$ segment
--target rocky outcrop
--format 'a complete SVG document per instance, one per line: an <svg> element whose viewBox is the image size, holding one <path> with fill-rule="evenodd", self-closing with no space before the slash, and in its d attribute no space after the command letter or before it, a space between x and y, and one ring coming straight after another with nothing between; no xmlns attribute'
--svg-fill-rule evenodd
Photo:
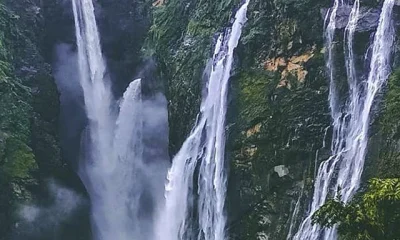
<svg viewBox="0 0 400 240"><path fill-rule="evenodd" d="M360 19L357 25L356 31L359 32L363 32L375 30L378 25L380 13L381 12L379 8L373 9L369 7L361 7L360 10ZM337 28L339 29L343 29L346 27L351 11L352 7L346 5L339 8L338 8L336 20ZM324 10L323 13L327 13L327 10Z"/></svg>
<svg viewBox="0 0 400 240"><path fill-rule="evenodd" d="M151 21L150 19L151 15L151 1L145 0L118 0L117 4L115 0L102 0L97 2L96 8L97 20L100 33L103 52L107 62L108 70L115 87L115 95L119 97L129 84L141 70L140 68L147 59L141 52L141 48L149 30Z"/></svg>
<svg viewBox="0 0 400 240"><path fill-rule="evenodd" d="M165 2L165 0L158 0L154 2L153 2L152 6L155 7L162 6Z"/></svg>
<svg viewBox="0 0 400 240"><path fill-rule="evenodd" d="M286 87L290 89L291 86L288 80L289 76L294 76L300 84L304 82L308 73L308 71L304 69L304 65L314 56L315 49L310 51L299 56L294 56L287 59L283 58L285 57L280 57L272 59L268 59L265 64L264 68L268 71L272 71L274 72L279 71L281 74L280 83L279 81L278 87Z"/></svg>

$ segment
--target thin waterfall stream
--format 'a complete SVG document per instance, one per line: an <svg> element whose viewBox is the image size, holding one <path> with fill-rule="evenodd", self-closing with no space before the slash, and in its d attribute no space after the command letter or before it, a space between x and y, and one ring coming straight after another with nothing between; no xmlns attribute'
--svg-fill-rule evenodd
<svg viewBox="0 0 400 240"><path fill-rule="evenodd" d="M372 108L377 94L385 83L389 76L391 71L390 59L394 40L394 30L392 20L392 12L395 0L384 0L378 26L374 38L368 77L363 82L357 74L353 46L355 32L360 15L360 0L355 0L350 15L345 31L345 58L347 77L349 89L347 102L341 108L334 73L333 41L335 30L336 12L339 6L345 4L341 1L335 0L334 5L326 17L329 21L326 29L327 63L328 73L331 81L329 98L331 109L333 125L333 133L331 149L331 157L320 165L314 187L314 194L309 214L302 223L294 239L303 240L301 239L314 240L321 239L332 240L337 238L336 228L322 230L319 226L311 223L312 216L325 202L329 196L341 196L341 200L346 203L350 201L359 187L366 157Z"/></svg>
<svg viewBox="0 0 400 240"><path fill-rule="evenodd" d="M168 182L166 186L166 205L160 214L158 227L155 231L159 240L187 240L191 239L220 240L226 239L225 229L227 220L224 210L226 194L227 174L225 169L225 123L229 82L233 62L234 50L237 46L240 38L243 26L247 19L246 14L249 0L246 0L237 12L232 27L226 30L226 34L221 34L216 43L212 61L212 67L209 76L196 124L191 133L176 156L174 157L172 166L168 174ZM192 213L197 210L198 223L192 222L196 218ZM199 166L198 176L194 173ZM198 189L196 194L193 189ZM199 230L195 230L197 225Z"/></svg>

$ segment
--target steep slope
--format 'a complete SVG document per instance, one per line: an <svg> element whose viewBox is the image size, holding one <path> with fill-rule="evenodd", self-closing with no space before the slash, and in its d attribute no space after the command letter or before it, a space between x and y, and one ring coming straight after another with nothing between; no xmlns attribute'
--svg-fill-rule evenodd
<svg viewBox="0 0 400 240"><path fill-rule="evenodd" d="M236 61L235 75L232 80L231 106L229 112L229 147L228 160L231 164L230 196L228 201L230 206L231 234L238 239L261 239L268 236L274 239L283 239L288 230L291 209L298 198L302 188L304 179L310 183L313 176L315 153L321 147L325 129L329 124L329 114L327 102L327 87L324 75L324 62L322 50L322 15L315 13L315 9L320 9L326 3L319 1L253 1L249 6L249 18ZM153 24L147 44L154 48L163 76L168 82L168 93L170 101L171 149L174 152L184 139L194 118L195 110L194 106L199 104L202 73L210 56L214 32L226 25L236 1L188 1L184 4L172 0L155 8ZM310 4L314 6L312 12L309 8Z"/></svg>
<svg viewBox="0 0 400 240"><path fill-rule="evenodd" d="M249 6L249 18L243 38L239 46L231 89L228 132L229 136L228 154L227 159L231 166L228 201L230 218L230 234L236 239L285 239L293 235L306 210L313 192L314 177L320 162L330 157L331 119L328 100L329 84L325 66L323 36L324 17L332 1L303 0L299 1L253 1ZM188 134L189 128L194 121L202 85L202 75L213 50L209 48L216 39L213 34L228 24L227 20L238 1L170 1L154 3L153 22L144 50L146 54L155 56L159 64L161 73L168 87L171 134L171 153L174 154ZM395 117L396 111L396 77L393 77L389 86L389 94L385 102L382 120L378 121L373 117L374 129L371 133L373 139L382 143L382 147L373 147L368 152L367 171L365 178L378 174L375 167L378 162L389 161L390 166L396 167L397 149ZM371 35L376 29L376 20L379 16L381 2L361 0L363 14L356 31L356 58L363 58L364 50L368 47ZM343 60L343 34L351 8L340 8L337 19L338 29L335 45L338 83L340 92L348 91L345 86L346 72ZM381 172L387 168L380 164ZM378 127L379 122L385 124Z"/></svg>
<svg viewBox="0 0 400 240"><path fill-rule="evenodd" d="M330 156L331 120L328 100L329 86L325 65L323 39L324 15L333 2L328 0L252 0L249 6L248 20L236 52L230 88L227 127L227 159L230 169L230 175L227 204L229 217L228 230L232 239L249 240L282 240L293 235L302 219L312 196L314 179L319 163ZM70 1L32 0L0 0L0 240L8 240L12 231L19 233L16 227L18 207L23 203L47 202L46 179L54 177L84 192L80 182L75 179L72 170L78 163L63 163L57 136L60 129L68 129L58 121L59 108L58 95L49 63L53 60L53 47L61 42L75 48L73 20ZM148 88L165 88L169 104L170 154L175 156L195 122L200 103L205 71L207 67L220 31L230 24L231 15L242 0L94 0L103 49L116 96L120 96L130 81L150 68L153 79L163 79L162 83L146 83ZM400 177L399 157L400 74L398 69L390 79L384 93L377 98L383 102L375 107L371 130L371 137L366 162L365 179L372 177ZM364 19L360 22L357 30L355 52L361 59L374 31L381 1L361 0ZM343 58L343 32L350 9L339 10L336 47L337 53L337 77L340 91L347 91L343 83L346 79ZM88 213L86 208L80 216L83 222L79 227L81 234L75 235L70 231L62 237L76 239L89 239ZM78 148L66 152L77 159ZM65 224L66 229L76 229L80 222L76 220L76 226ZM394 69L400 64L396 56ZM52 239L55 233L49 233L47 238ZM74 141L78 147L79 135ZM74 111L84 111L75 106Z"/></svg>
<svg viewBox="0 0 400 240"><path fill-rule="evenodd" d="M46 195L46 184L41 184L43 180L56 175L61 176L66 174L60 158L60 151L58 143L58 94L51 73L50 65L45 62L41 53L40 42L41 38L40 34L43 30L43 21L39 1L1 1L0 6L0 119L0 234L0 239L8 239L11 229L18 217L15 212L19 204L31 203Z"/></svg>

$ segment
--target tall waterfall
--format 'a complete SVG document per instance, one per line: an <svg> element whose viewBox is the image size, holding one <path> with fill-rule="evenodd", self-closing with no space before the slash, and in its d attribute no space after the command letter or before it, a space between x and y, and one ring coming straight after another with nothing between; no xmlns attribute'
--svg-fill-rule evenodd
<svg viewBox="0 0 400 240"><path fill-rule="evenodd" d="M162 182L165 178L167 157L165 162L157 162L162 154L160 150L152 152L152 147L159 143L143 143L150 139L153 130L163 134L160 139L169 134L161 131L165 126L160 126L160 122L167 122L166 102L165 98L156 96L153 100L143 99L141 87L142 83L140 79L133 81L127 89L118 105L112 94L110 82L106 74L106 67L103 59L99 35L95 18L93 0L73 0L72 4L75 22L79 69L79 77L84 96L84 100L88 121L88 125L82 138L82 154L79 169L79 174L90 196L92 216L92 230L95 240L105 240L116 239L120 240L147 239L152 239L152 224L153 218L152 214L162 196ZM155 111L158 115L149 115L148 111ZM146 162L145 155L153 156Z"/></svg>
<svg viewBox="0 0 400 240"><path fill-rule="evenodd" d="M334 0L334 4L332 8L328 12L325 19L326 29L324 35L328 53L327 56L326 66L328 70L328 74L330 82L329 89L329 102L331 111L331 115L334 120L338 119L338 115L340 115L340 112L338 104L338 98L337 100L338 95L337 90L336 83L334 80L335 69L334 68L334 47L333 42L335 33L336 25L336 19L338 8L344 4L342 0Z"/></svg>
<svg viewBox="0 0 400 240"><path fill-rule="evenodd" d="M83 91L86 110L90 123L90 134L94 142L93 147L96 148L97 161L102 164L106 164L108 158L107 156L110 152L113 124L112 104L113 100L109 84L104 77L106 72L106 68L104 62L102 54L97 26L94 13L94 8L92 0L72 0L75 23L76 37L78 52L78 56L80 81Z"/></svg>
<svg viewBox="0 0 400 240"><path fill-rule="evenodd" d="M322 230L316 225L311 225L311 218L315 211L324 204L330 194L338 195L338 189L340 188L341 201L348 203L359 188L364 165L369 137L368 133L370 122L371 110L376 96L390 75L390 62L392 47L394 40L394 30L392 24L392 12L395 0L384 0L377 30L373 42L371 59L367 78L364 82L356 73L355 59L353 48L354 35L360 15L360 0L355 0L345 32L345 58L349 90L348 99L344 107L340 106L338 93L336 89L334 73L333 41L337 7L344 3L339 0L335 0L334 5L330 12L329 22L326 29L326 42L328 50L327 65L331 83L330 100L333 122L333 135L331 148L332 156L320 165L314 188L314 196L309 214L301 225L294 239L301 240L305 239L310 240L324 239L329 240L338 238L335 229Z"/></svg>
<svg viewBox="0 0 400 240"><path fill-rule="evenodd" d="M246 14L249 0L246 0L236 14L233 26L218 38L213 56L211 69L196 124L191 133L173 160L173 164L168 174L168 182L166 186L166 199L165 208L161 211L159 223L156 230L157 240L188 240L192 239L207 240L221 240L225 239L226 216L224 211L227 179L225 167L225 122L230 74L233 62L233 53L238 44L243 26L247 19ZM199 169L198 177L194 172Z"/></svg>

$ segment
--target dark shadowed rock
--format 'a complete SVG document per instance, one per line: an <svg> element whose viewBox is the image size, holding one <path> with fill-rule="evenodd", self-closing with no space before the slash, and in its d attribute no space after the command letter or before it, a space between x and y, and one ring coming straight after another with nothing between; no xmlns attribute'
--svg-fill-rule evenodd
<svg viewBox="0 0 400 240"><path fill-rule="evenodd" d="M357 26L357 30L355 31L362 32L371 31L377 28L379 20L379 18L381 10L379 9L365 7L361 7L360 11L360 18ZM337 29L343 29L346 27L351 12L352 6L346 5L338 8L336 20L336 25ZM325 17L328 10L329 9L323 9L321 12L322 16Z"/></svg>

